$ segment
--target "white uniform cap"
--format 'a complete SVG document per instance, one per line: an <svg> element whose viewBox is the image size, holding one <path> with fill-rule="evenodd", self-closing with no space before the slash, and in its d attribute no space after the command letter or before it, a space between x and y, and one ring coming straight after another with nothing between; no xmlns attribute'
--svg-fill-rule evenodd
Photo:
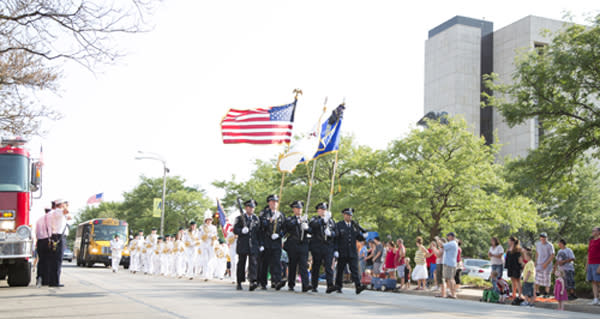
<svg viewBox="0 0 600 319"><path fill-rule="evenodd" d="M209 208L206 212L205 210L204 218L205 222L207 219L212 219L212 212Z"/></svg>

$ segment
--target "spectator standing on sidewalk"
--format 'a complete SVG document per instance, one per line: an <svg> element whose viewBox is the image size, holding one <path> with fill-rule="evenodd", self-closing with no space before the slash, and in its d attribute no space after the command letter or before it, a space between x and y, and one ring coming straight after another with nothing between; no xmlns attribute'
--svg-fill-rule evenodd
<svg viewBox="0 0 600 319"><path fill-rule="evenodd" d="M491 237L491 246L488 252L488 257L490 258L491 268L492 272L496 271L498 275L497 277L492 277L491 279L492 283L492 287L496 287L497 279L501 278L503 273L504 263L503 258L504 250L497 237Z"/></svg>
<svg viewBox="0 0 600 319"><path fill-rule="evenodd" d="M366 264L366 259L368 255L368 250L367 245L365 241L361 241L361 247L359 251L359 272L361 275L365 272L367 263Z"/></svg>
<svg viewBox="0 0 600 319"><path fill-rule="evenodd" d="M442 247L439 243L435 246L437 247L434 251L434 252L436 256L436 270L435 268L436 285L437 285L434 290L436 290L441 289L441 288L443 284L443 252ZM447 242L445 238L441 239L442 242L442 244ZM437 239L436 242L437 244Z"/></svg>
<svg viewBox="0 0 600 319"><path fill-rule="evenodd" d="M385 266L384 264L386 275L387 273L387 278L394 279L396 279L396 270L397 266L396 262L397 258L397 249L395 245L394 241L388 241L386 245L386 249Z"/></svg>
<svg viewBox="0 0 600 319"><path fill-rule="evenodd" d="M423 245L423 240L420 236L416 238L416 243L417 249L415 253L415 267L412 274L412 278L417 281L417 288L414 290L425 290L425 286L428 275L428 272L426 266L426 259L429 254L427 250Z"/></svg>
<svg viewBox="0 0 600 319"><path fill-rule="evenodd" d="M455 275L456 273L458 250L458 245L456 241L456 237L455 233L451 232L446 235L448 242L443 244L438 236L436 239L443 252L443 276L444 282L441 288L441 297L446 297L456 299ZM450 295L447 297L446 286L450 289Z"/></svg>
<svg viewBox="0 0 600 319"><path fill-rule="evenodd" d="M378 276L380 273L382 269L382 264L383 246L380 241L379 237L375 237L373 241L374 241L375 247L372 253L371 253L373 260L373 271L374 275Z"/></svg>
<svg viewBox="0 0 600 319"><path fill-rule="evenodd" d="M594 227L592 233L592 237L589 242L588 249L588 259L586 267L587 276L587 280L591 282L593 290L594 298L591 304L594 305L600 305L599 299L600 279L600 227Z"/></svg>
<svg viewBox="0 0 600 319"><path fill-rule="evenodd" d="M432 241L429 246L428 251L428 256L430 256L426 258L426 260L428 271L428 287L431 289L436 282L435 276L436 266L436 262L437 256L436 258L437 245L435 241Z"/></svg>
<svg viewBox="0 0 600 319"><path fill-rule="evenodd" d="M511 281L512 291L512 295L514 299L513 304L518 304L521 299L522 295L521 278L521 274L523 262L522 250L520 246L519 241L515 236L511 236L508 242L509 246L506 255L506 261L505 266L507 270L507 274Z"/></svg>
<svg viewBox="0 0 600 319"><path fill-rule="evenodd" d="M535 265L532 258L531 258L529 249L522 249L523 258L529 260L524 268L523 275L523 285L522 289L523 293L527 300L520 304L523 306L528 306L533 307L535 301L534 282L535 282L534 278L536 277L536 272Z"/></svg>
<svg viewBox="0 0 600 319"><path fill-rule="evenodd" d="M403 287L405 282L405 270L406 266L405 264L406 250L404 245L403 244L403 239L399 238L398 238L396 242L397 248L397 263L396 261L397 267L397 275L399 279L400 277L400 287Z"/></svg>
<svg viewBox="0 0 600 319"><path fill-rule="evenodd" d="M551 281L551 275L553 267L553 261L555 256L555 252L554 247L547 239L547 235L544 231L540 235L540 241L536 245L536 268L535 287L534 292L537 296L538 291L541 294L539 287L545 287L545 291L544 298L549 298L550 293Z"/></svg>
<svg viewBox="0 0 600 319"><path fill-rule="evenodd" d="M460 288L461 282L461 274L464 267L461 254L462 254L462 250L461 245L462 247L462 242L459 238L457 241L458 246L457 259L457 264L455 274L456 291L458 292Z"/></svg>
<svg viewBox="0 0 600 319"><path fill-rule="evenodd" d="M564 239L561 239L558 245L560 249L558 250L556 258L556 263L555 268L558 268L562 270L564 275L564 284L565 288L569 291L568 299L573 300L577 299L575 292L575 273L574 264L575 256L573 252L570 248L566 247L567 243Z"/></svg>

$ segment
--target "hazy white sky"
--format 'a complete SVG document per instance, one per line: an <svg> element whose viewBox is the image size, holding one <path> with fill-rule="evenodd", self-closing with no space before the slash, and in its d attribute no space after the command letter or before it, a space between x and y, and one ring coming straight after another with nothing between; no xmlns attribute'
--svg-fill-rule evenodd
<svg viewBox="0 0 600 319"><path fill-rule="evenodd" d="M317 119L325 96L329 97L329 111L346 98L347 107L343 131L355 134L359 143L382 149L390 140L404 136L423 114L424 42L430 29L456 15L460 15L492 21L496 30L528 15L561 19L566 10L577 16L597 11L596 0L546 1L305 1L210 1L164 0L152 19L155 27L152 32L121 38L117 45L130 53L115 65L105 66L95 74L75 64L67 64L61 82L61 96L43 99L65 114L63 120L46 124L48 134L31 142L30 148L36 156L41 143L44 148L44 197L33 204L34 219L53 198L62 197L70 200L73 212L85 206L86 199L95 193L104 192L106 201L120 201L123 193L136 185L141 174L151 177L162 177L162 168L159 162L134 160L137 150L160 153L166 160L172 175L182 175L190 185L198 185L208 190L210 197L222 195L209 184L214 180L230 178L234 174L241 180L247 178L256 158L271 159L284 147L231 145L222 145L219 122L230 107L247 108L284 104L292 101L294 87L304 90L296 112L295 133L309 130Z"/></svg>

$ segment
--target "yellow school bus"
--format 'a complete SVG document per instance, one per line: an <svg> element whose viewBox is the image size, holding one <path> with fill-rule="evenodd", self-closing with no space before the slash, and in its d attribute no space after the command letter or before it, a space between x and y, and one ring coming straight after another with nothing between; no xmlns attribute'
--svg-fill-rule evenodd
<svg viewBox="0 0 600 319"><path fill-rule="evenodd" d="M110 242L114 237L115 234L119 234L119 236L126 244L123 250L120 264L126 269L128 269L130 260L127 245L129 240L128 235L128 225L126 221L110 218L96 218L79 224L76 232L76 236L73 248L74 257L78 266L84 266L91 267L96 263L102 263L108 267L111 263L111 253Z"/></svg>

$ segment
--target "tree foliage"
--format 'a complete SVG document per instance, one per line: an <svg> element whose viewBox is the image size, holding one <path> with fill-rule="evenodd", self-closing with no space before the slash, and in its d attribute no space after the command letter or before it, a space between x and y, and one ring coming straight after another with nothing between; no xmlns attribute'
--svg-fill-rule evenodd
<svg viewBox="0 0 600 319"><path fill-rule="evenodd" d="M56 89L62 66L58 61L71 60L83 65L91 70L96 63L110 62L122 55L114 44L114 35L118 33L137 33L147 28L143 17L151 11L153 0L104 1L100 0L5 0L0 3L0 131L13 134L28 135L40 133L41 123L44 119L59 119L60 113L45 105L41 105L35 97L35 92Z"/></svg>
<svg viewBox="0 0 600 319"><path fill-rule="evenodd" d="M600 14L591 21L591 26L570 24L553 36L551 43L538 50L531 50L517 59L515 72L511 84L498 83L497 78L493 76L488 78L487 86L495 92L494 96L487 96L490 105L498 109L508 124L513 126L531 119L537 119L543 129L544 134L537 149L531 151L526 160L514 163L529 171L528 176L536 176L537 182L556 184L563 176L571 174L575 166L587 153L597 159L600 155Z"/></svg>

